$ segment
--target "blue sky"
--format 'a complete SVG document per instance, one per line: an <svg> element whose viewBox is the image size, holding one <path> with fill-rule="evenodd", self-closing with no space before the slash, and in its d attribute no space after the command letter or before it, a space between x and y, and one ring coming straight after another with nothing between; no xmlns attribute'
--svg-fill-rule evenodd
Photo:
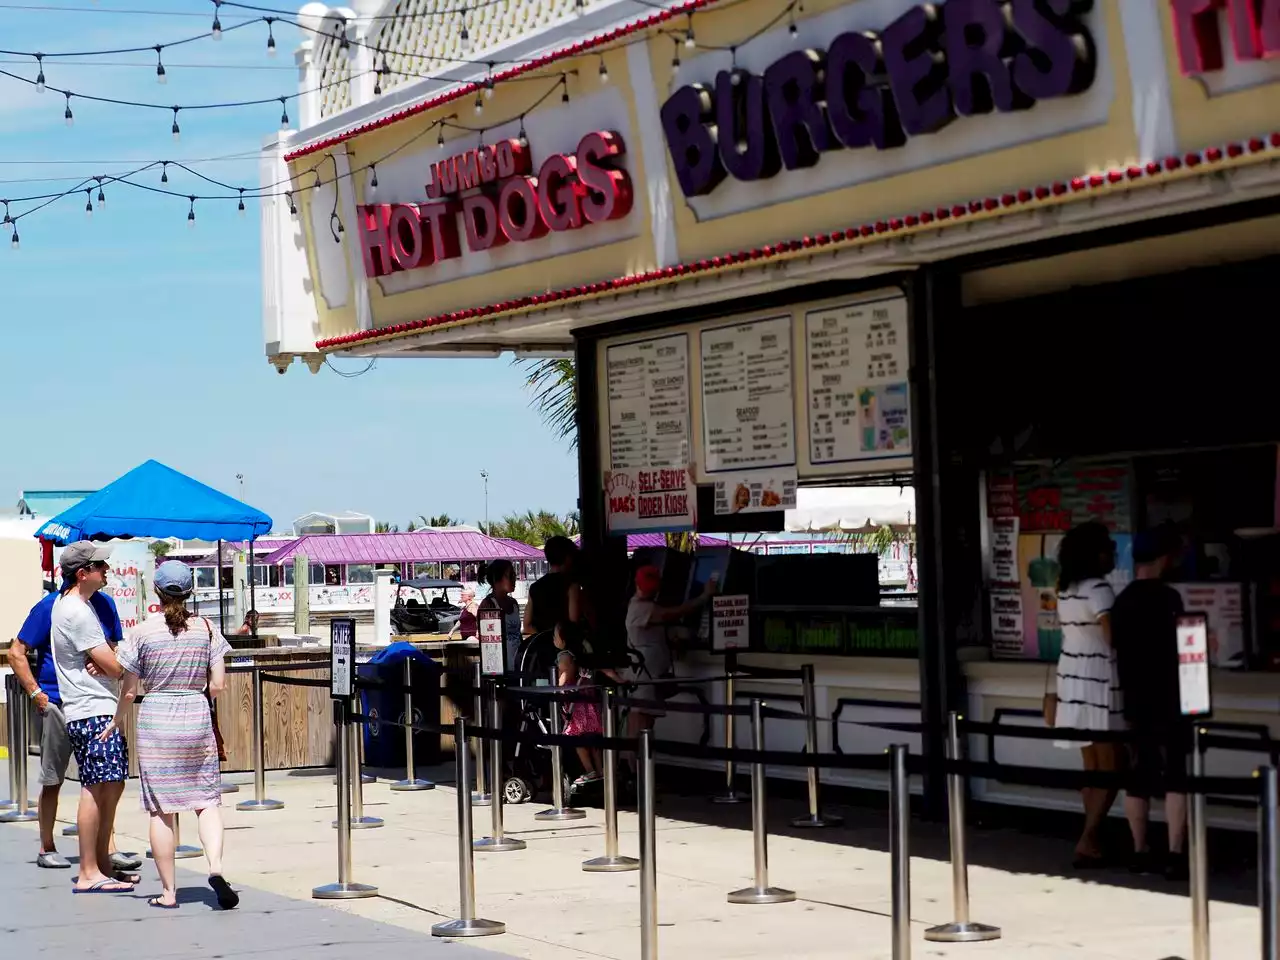
<svg viewBox="0 0 1280 960"><path fill-rule="evenodd" d="M12 507L21 488L95 488L152 456L232 494L243 473L245 499L270 513L280 526L308 510L359 510L402 525L420 513L446 513L473 522L484 515L481 468L490 471L490 514L542 507L564 513L577 503L576 457L543 426L524 389L522 369L502 360L382 360L366 375L347 380L326 369L314 376L298 364L282 377L264 361L257 208L240 219L234 202L196 203L196 229L187 229L187 201L117 185L105 187L107 206L87 219L83 192L20 221L21 250L10 251L7 227L0 236L0 423L0 508ZM72 100L74 126L64 125L64 97L0 75L0 199L56 192L94 174L118 174L152 160L222 159L196 166L204 174L233 184L256 184L258 146L279 124L280 105L180 113L181 141L171 138L172 113ZM168 84L157 84L154 52L96 58L115 67L45 59L47 84L115 98L169 104L256 99L297 92L294 28L275 26L279 56L266 57L266 27L259 24L164 51ZM0 47L20 51L78 51L168 43L209 29L212 6L207 0L60 0L36 12L13 0L0 0ZM35 79L35 61L0 54L0 69ZM215 191L180 172L171 172L169 187L188 194ZM223 27L246 18L224 7ZM363 361L334 360L339 369L359 370ZM136 178L159 188L159 170ZM13 202L14 214L33 205Z"/></svg>

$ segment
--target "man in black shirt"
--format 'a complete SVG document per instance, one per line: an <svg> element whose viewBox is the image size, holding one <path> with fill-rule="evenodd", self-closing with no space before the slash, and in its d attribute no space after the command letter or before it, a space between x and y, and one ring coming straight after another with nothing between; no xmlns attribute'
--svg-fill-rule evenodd
<svg viewBox="0 0 1280 960"><path fill-rule="evenodd" d="M562 621L578 622L582 620L581 591L573 577L573 564L579 550L572 540L562 536L548 538L543 551L550 571L530 586L524 610L523 634L527 637L553 630Z"/></svg>
<svg viewBox="0 0 1280 960"><path fill-rule="evenodd" d="M1111 632L1120 685L1123 692L1125 718L1135 737L1130 747L1132 780L1126 792L1125 809L1134 842L1134 872L1150 872L1156 867L1147 840L1150 798L1164 793L1170 855L1164 871L1170 879L1182 879L1188 875L1184 847L1186 832L1186 781L1191 735L1180 708L1176 631L1177 618L1183 613L1182 598L1163 580L1179 545L1166 529L1139 533L1134 540L1135 580L1122 591L1111 610Z"/></svg>

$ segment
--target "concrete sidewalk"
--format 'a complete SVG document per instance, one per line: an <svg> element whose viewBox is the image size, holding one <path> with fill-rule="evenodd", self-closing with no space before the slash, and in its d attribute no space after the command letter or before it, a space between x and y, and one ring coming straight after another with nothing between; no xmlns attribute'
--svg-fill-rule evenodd
<svg viewBox="0 0 1280 960"><path fill-rule="evenodd" d="M355 880L380 886L377 899L322 904L308 899L312 887L336 879L334 791L329 773L271 776L268 794L287 805L281 812L235 813L234 802L252 795L250 786L228 796L227 875L245 892L244 905L234 916L211 911L200 874L184 874L191 908L177 912L163 937L124 924L151 917L142 904L100 897L71 898L67 874L35 870L35 827L0 824L0 879L18 902L0 901L0 925L51 956L72 955L93 937L147 938L156 955L231 957L265 951L350 958L363 944L450 950L450 956L505 955L540 960L632 959L639 955L637 874L583 874L579 862L603 852L602 813L589 809L587 819L558 825L534 821L539 804L506 808L507 831L529 842L526 852L476 855L478 913L507 924L508 934L457 946L431 942L430 925L457 914L456 803L448 769L423 772L442 783L434 792L394 793L383 782L365 786L366 814L386 819L385 828L355 832ZM748 807L716 808L697 797L662 796L657 849L661 956L705 960L790 956L829 960L889 960L887 816L883 809L847 808L848 826L819 833L788 831L770 837L770 882L798 891L797 903L766 906L733 906L725 893L751 883L752 858ZM1003 940L980 944L941 945L923 941L923 928L952 919L945 830L916 822L912 828L912 918L914 956L992 960L1160 960L1190 956L1190 911L1185 886L1123 873L1078 875L1059 870L1070 858L1070 842L998 827L971 831L973 919L1003 926ZM1248 875L1230 865L1213 878L1212 932L1215 956L1237 958L1259 955L1259 921ZM123 847L146 849L146 820L131 782L117 824ZM636 854L636 817L627 811L620 816L622 853ZM792 802L771 803L770 824L780 830L800 808ZM39 931L51 911L67 920L50 941ZM487 833L489 810L476 808L476 835ZM67 785L60 814L73 814L74 785ZM663 770L661 784L679 787L680 771ZM139 894L159 889L149 868ZM193 816L183 842L195 843ZM74 840L63 839L62 850L74 854Z"/></svg>

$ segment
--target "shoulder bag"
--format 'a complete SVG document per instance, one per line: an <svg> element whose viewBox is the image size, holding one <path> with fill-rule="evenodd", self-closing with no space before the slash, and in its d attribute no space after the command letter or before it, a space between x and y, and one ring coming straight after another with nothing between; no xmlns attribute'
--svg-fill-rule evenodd
<svg viewBox="0 0 1280 960"><path fill-rule="evenodd" d="M224 740L219 727L215 702L206 684L205 694L210 710L211 723L219 762L226 762L228 758ZM212 659L212 627L208 618L202 618L205 624L210 644L210 656Z"/></svg>

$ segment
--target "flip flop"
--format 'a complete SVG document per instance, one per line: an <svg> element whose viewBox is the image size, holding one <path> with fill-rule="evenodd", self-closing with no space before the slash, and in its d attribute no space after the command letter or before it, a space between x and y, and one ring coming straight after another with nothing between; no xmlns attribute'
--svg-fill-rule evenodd
<svg viewBox="0 0 1280 960"><path fill-rule="evenodd" d="M73 894L129 893L134 891L134 886L111 878L105 878L96 882L87 888L79 888L73 887Z"/></svg>
<svg viewBox="0 0 1280 960"><path fill-rule="evenodd" d="M179 905L177 902L170 904L166 904L161 901L160 897L152 897L147 900L147 905L150 907L168 910L178 909Z"/></svg>
<svg viewBox="0 0 1280 960"><path fill-rule="evenodd" d="M211 875L208 880L210 886L215 893L220 908L226 910L234 909L239 903L239 895L233 890L228 882L220 875Z"/></svg>

